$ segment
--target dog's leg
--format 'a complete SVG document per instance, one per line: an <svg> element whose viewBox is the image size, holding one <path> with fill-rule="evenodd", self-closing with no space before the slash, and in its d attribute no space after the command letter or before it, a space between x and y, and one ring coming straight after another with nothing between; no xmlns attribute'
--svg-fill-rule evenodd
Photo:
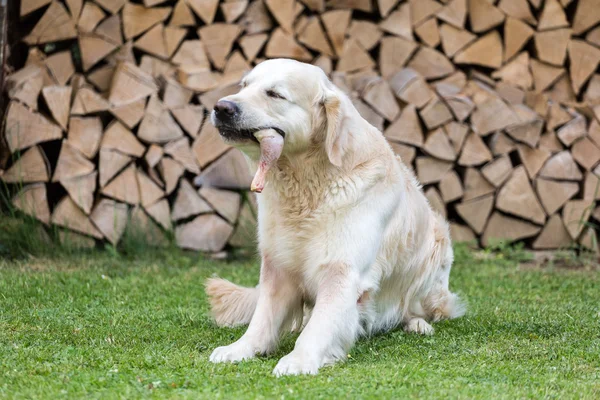
<svg viewBox="0 0 600 400"><path fill-rule="evenodd" d="M256 308L246 333L237 341L230 345L216 348L210 356L210 362L234 362L252 358L258 354L265 354L273 350L279 339L281 327L293 313L301 312L301 298L298 286L287 272L276 268L269 262L267 258L263 256L259 289L259 296Z"/></svg>
<svg viewBox="0 0 600 400"><path fill-rule="evenodd" d="M346 357L348 349L352 346L356 339L359 329L359 315L357 303L358 293L358 275L352 267L345 263L336 263L322 266L324 274L320 278L320 283L317 291L316 302L309 321L297 340L294 350L280 360L273 372L277 375L316 374L319 368L324 365Z"/></svg>
<svg viewBox="0 0 600 400"><path fill-rule="evenodd" d="M425 319L418 317L408 319L404 326L404 331L408 333L416 333L426 335L431 335L434 333L434 329Z"/></svg>

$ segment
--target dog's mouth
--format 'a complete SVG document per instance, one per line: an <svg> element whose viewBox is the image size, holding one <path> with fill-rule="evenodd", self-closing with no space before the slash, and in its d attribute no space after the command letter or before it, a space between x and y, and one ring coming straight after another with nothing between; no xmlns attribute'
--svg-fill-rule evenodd
<svg viewBox="0 0 600 400"><path fill-rule="evenodd" d="M277 127L269 126L265 126L248 129L236 129L226 126L220 125L222 126L216 126L222 138L229 142L240 142L251 141L257 144L260 144L255 135L258 132L263 130L270 129L275 130L281 137L285 139L285 132L281 129Z"/></svg>

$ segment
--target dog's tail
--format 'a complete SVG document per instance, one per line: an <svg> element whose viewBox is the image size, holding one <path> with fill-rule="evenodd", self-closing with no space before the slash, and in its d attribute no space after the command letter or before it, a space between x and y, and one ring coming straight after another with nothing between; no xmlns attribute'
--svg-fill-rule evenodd
<svg viewBox="0 0 600 400"><path fill-rule="evenodd" d="M218 326L225 326L230 327L249 324L257 304L259 292L258 287L251 288L239 286L224 279L218 278L210 278L206 281L205 288L211 307L212 314Z"/></svg>

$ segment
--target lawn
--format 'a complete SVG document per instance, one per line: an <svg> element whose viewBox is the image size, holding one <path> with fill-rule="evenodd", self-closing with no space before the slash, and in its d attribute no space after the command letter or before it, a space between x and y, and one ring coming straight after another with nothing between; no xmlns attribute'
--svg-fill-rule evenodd
<svg viewBox="0 0 600 400"><path fill-rule="evenodd" d="M210 321L202 280L214 273L245 284L256 284L259 266L253 261L214 261L180 251L131 253L123 254L110 249L93 252L52 252L48 254L6 256L0 260L0 398L252 398L561 398L600 398L600 277L597 270L570 270L550 266L542 269L525 267L505 255L477 259L464 248L459 248L450 286L469 300L469 313L461 319L437 324L434 337L408 335L399 330L356 343L347 362L322 369L318 376L276 378L270 374L278 359L293 349L294 335L285 336L276 354L235 365L212 365L207 358L214 347L230 343L243 333L243 329L219 329Z"/></svg>

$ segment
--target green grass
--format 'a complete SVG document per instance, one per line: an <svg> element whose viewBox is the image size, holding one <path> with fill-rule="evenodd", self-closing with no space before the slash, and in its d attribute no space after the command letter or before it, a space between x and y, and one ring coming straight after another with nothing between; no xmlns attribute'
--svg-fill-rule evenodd
<svg viewBox="0 0 600 400"><path fill-rule="evenodd" d="M293 349L294 335L284 337L276 354L235 365L211 365L207 359L213 348L236 340L244 329L218 329L209 318L202 280L214 273L244 284L256 284L259 266L253 261L218 262L206 260L197 255L172 250L122 254L116 251L58 252L16 256L12 250L0 262L0 398L210 398L485 398L600 398L600 278L596 270L539 269L519 266L512 258L490 255L477 261L463 248L459 248L451 280L451 286L469 301L469 313L461 319L435 324L436 334L431 337L408 335L399 330L357 342L347 362L322 369L318 376L275 378L270 374L278 359Z"/></svg>

